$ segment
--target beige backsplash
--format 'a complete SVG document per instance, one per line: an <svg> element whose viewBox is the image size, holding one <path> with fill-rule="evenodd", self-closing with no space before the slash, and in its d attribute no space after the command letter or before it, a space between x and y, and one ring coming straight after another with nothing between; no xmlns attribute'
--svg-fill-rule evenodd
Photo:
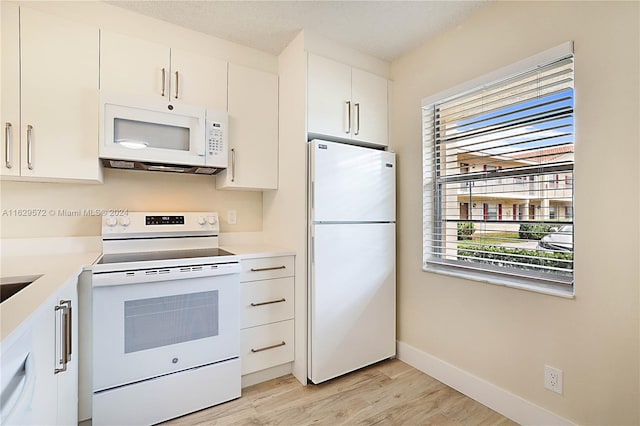
<svg viewBox="0 0 640 426"><path fill-rule="evenodd" d="M0 181L0 207L2 211L0 219L0 238L60 237L67 236L96 236L101 234L99 211L112 209L134 211L218 211L221 222L221 232L262 232L262 193L246 191L220 191L215 189L215 177L151 172L125 171L104 169L104 184L41 183ZM229 225L226 219L228 210L237 210L237 224Z"/></svg>

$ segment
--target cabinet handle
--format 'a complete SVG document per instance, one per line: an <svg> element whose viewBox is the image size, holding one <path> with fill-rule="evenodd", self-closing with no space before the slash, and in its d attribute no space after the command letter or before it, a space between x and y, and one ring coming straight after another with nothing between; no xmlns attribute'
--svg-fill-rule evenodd
<svg viewBox="0 0 640 426"><path fill-rule="evenodd" d="M287 342L283 341L280 343L272 345L257 349L253 349L252 347L251 351L253 353L255 353L271 349L279 347L286 345L286 343Z"/></svg>
<svg viewBox="0 0 640 426"><path fill-rule="evenodd" d="M235 159L236 161L235 149L231 149L231 182L235 182Z"/></svg>
<svg viewBox="0 0 640 426"><path fill-rule="evenodd" d="M54 310L57 311L62 310L61 335L61 346L62 350L61 359L55 361L61 364L61 368L54 368L54 374L58 374L67 370L67 364L71 361L72 347L72 313L71 300L61 300L59 305L55 306Z"/></svg>
<svg viewBox="0 0 640 426"><path fill-rule="evenodd" d="M354 133L356 135L358 135L360 130L360 105L359 103L355 103L354 106L356 114L356 129Z"/></svg>
<svg viewBox="0 0 640 426"><path fill-rule="evenodd" d="M28 169L33 170L33 126L31 125L27 125L27 163Z"/></svg>
<svg viewBox="0 0 640 426"><path fill-rule="evenodd" d="M281 266L270 267L258 268L251 268L250 271L253 272L265 271L274 270L286 269L286 267L285 265L281 265Z"/></svg>
<svg viewBox="0 0 640 426"><path fill-rule="evenodd" d="M261 306L265 305L278 303L285 302L286 300L285 298L281 298L281 299L264 302L254 303L249 304L253 307Z"/></svg>
<svg viewBox="0 0 640 426"><path fill-rule="evenodd" d="M179 75L178 71L175 72L176 82L176 86L175 99L178 99L179 95Z"/></svg>
<svg viewBox="0 0 640 426"><path fill-rule="evenodd" d="M347 109L347 127L345 131L345 133L349 134L351 131L351 103L350 101L346 101Z"/></svg>
<svg viewBox="0 0 640 426"><path fill-rule="evenodd" d="M5 125L5 162L6 168L11 169L12 167L12 142L11 138L12 134L12 125L9 121Z"/></svg>
<svg viewBox="0 0 640 426"><path fill-rule="evenodd" d="M163 66L162 71L162 89L161 96L165 96L166 78L166 70Z"/></svg>

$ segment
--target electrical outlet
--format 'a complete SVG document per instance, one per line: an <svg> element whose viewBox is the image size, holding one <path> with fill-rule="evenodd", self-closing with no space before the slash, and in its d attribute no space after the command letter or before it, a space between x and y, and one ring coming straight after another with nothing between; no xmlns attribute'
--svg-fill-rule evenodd
<svg viewBox="0 0 640 426"><path fill-rule="evenodd" d="M550 390L559 394L563 394L563 371L557 368L546 365L544 367L544 387Z"/></svg>
<svg viewBox="0 0 640 426"><path fill-rule="evenodd" d="M233 225L235 225L237 222L237 211L235 210L230 210L228 211L227 220L228 224Z"/></svg>

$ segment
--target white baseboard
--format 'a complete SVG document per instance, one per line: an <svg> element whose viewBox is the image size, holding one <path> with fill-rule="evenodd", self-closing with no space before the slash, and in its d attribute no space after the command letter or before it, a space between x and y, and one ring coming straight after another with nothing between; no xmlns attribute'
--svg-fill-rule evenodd
<svg viewBox="0 0 640 426"><path fill-rule="evenodd" d="M574 425L576 424L487 381L403 342L397 341L397 358L443 383L522 425Z"/></svg>
<svg viewBox="0 0 640 426"><path fill-rule="evenodd" d="M256 372L242 376L242 388L250 386L270 380L290 374L291 374L292 370L292 363L287 363Z"/></svg>

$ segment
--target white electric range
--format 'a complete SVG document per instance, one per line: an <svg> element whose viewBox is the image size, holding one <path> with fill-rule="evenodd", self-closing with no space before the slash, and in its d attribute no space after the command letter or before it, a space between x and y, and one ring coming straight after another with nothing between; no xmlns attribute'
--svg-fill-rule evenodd
<svg viewBox="0 0 640 426"><path fill-rule="evenodd" d="M92 267L93 319L93 403L92 418L94 425L135 424L150 424L176 417L238 397L241 393L241 377L239 337L240 315L239 259L218 247L219 222L217 212L194 213L136 212L123 216L104 216L102 229L103 257Z"/></svg>

